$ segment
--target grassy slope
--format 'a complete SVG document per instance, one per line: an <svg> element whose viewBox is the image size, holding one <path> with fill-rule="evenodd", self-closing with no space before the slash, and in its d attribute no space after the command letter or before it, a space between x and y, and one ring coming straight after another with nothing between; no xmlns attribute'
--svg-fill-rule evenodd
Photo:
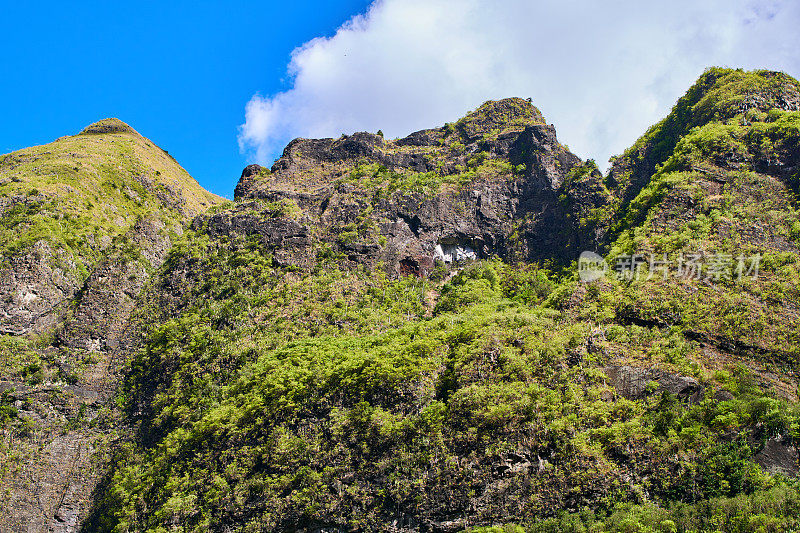
<svg viewBox="0 0 800 533"><path fill-rule="evenodd" d="M170 227L183 224L193 216L224 200L204 190L169 154L117 119L104 119L86 128L81 134L63 137L49 144L20 150L0 157L0 268L14 268L11 259L30 253L48 253L53 266L66 271L66 277L79 286L109 250L112 243L130 231L138 220L147 217L159 217ZM19 341L3 335L1 344L15 345ZM9 348L0 365L7 363L15 350ZM3 376L9 377L10 367L0 366Z"/></svg>
<svg viewBox="0 0 800 533"><path fill-rule="evenodd" d="M763 155L788 162L797 146L796 113L769 110L785 87L768 74L711 70L677 105L675 111L623 156L653 169L635 200L619 204L611 253L707 250L765 254L762 278L742 282L604 281L585 287L570 275L557 277L534 267L512 267L491 261L470 267L453 278L389 280L366 272L341 272L322 263L317 271L299 274L276 267L255 241L215 241L202 234L187 234L163 272L164 284L190 265L195 274L175 308L185 310L156 330L134 366L120 400L140 422L140 440L119 452L118 467L92 520L94 529L163 531L176 523L194 531L232 527L250 531L337 524L354 528L379 529L390 519L452 521L461 527L514 521L532 530L740 531L796 529L800 498L795 482L763 473L751 459L766 439L780 434L800 438L796 384L790 377L797 368L797 212L793 178L761 166ZM707 387L703 399L690 403L662 393L631 401L614 393L603 369L610 364L649 366L696 377ZM612 187L622 199L628 189L618 173ZM764 96L752 111L740 106L752 96ZM727 182L721 189L709 172Z"/></svg>
<svg viewBox="0 0 800 533"><path fill-rule="evenodd" d="M172 157L117 119L106 119L88 127L80 134L61 138L49 144L20 150L0 157L0 198L13 198L11 209L3 212L0 234L0 252L5 257L19 252L43 238L58 247L68 249L87 261L95 260L106 239L127 232L138 218L160 211L173 210L176 216L190 217L221 201L219 197L205 191Z"/></svg>

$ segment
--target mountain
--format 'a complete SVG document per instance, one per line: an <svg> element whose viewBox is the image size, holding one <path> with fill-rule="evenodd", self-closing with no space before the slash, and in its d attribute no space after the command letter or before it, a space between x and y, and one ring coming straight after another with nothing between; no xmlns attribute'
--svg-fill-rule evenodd
<svg viewBox="0 0 800 533"><path fill-rule="evenodd" d="M92 462L110 436L109 427L97 419L115 392L116 376L125 362L132 337L130 322L140 291L163 262L171 246L192 218L223 200L205 191L171 156L118 119L105 119L86 127L81 133L0 157L0 300L0 409L4 437L0 445L3 530L64 531L74 529L81 509L85 509L100 471Z"/></svg>
<svg viewBox="0 0 800 533"><path fill-rule="evenodd" d="M245 167L230 204L207 194L164 153L119 121L101 121L80 134L32 151L45 161L21 168L24 150L4 157L0 176L11 206L2 213L6 300L2 385L4 515L11 531L399 531L743 531L796 529L798 525L798 394L800 271L800 83L780 72L708 69L666 117L614 161L607 175L568 151L540 111L525 99L490 101L456 122L391 141L379 133L292 141L272 168ZM81 180L69 178L63 167L83 172ZM94 173L76 164L92 159ZM25 294L47 295L46 305Z"/></svg>

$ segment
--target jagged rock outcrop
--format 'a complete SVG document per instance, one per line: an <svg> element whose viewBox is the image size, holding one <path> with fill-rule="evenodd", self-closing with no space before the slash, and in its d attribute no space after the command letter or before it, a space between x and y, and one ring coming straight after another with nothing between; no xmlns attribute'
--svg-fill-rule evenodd
<svg viewBox="0 0 800 533"><path fill-rule="evenodd" d="M605 369L611 384L620 395L628 399L641 399L647 394L666 392L684 400L696 400L700 398L703 388L697 380L689 376L683 376L665 371L651 368L639 368L628 366L610 366Z"/></svg>
<svg viewBox="0 0 800 533"><path fill-rule="evenodd" d="M405 138L389 141L371 133L359 133L337 139L296 139L290 143L270 170L254 165L245 168L234 194L241 204L228 214L208 217L210 232L227 231L233 226L252 226L245 222L231 222L229 217L251 217L261 207L255 200L295 204L299 209L295 222L306 236L302 252L292 240L290 254L304 256L298 263L308 263L311 243L330 243L351 262L373 265L381 261L393 272L429 273L436 259L448 261L456 257L538 259L548 257L568 258L576 244L570 230L579 215L608 203L599 171L580 167L582 161L559 143L553 126L547 125L538 109L520 98L487 103L457 122L441 128L416 132ZM266 235L273 234L267 226L286 223L262 211L260 231ZM227 229L214 229L219 222Z"/></svg>
<svg viewBox="0 0 800 533"><path fill-rule="evenodd" d="M56 325L58 315L63 312L70 300L79 289L81 280L74 270L75 266L72 257L60 250L54 250L50 244L42 240L32 245L26 253L17 255L8 259L5 267L0 272L0 292L4 303L0 311L0 334L13 335L23 335L31 332L40 333Z"/></svg>
<svg viewBox="0 0 800 533"><path fill-rule="evenodd" d="M764 470L772 474L779 474L787 476L796 476L800 470L800 452L793 439L789 438L772 437L766 440L763 446L755 455L754 459Z"/></svg>

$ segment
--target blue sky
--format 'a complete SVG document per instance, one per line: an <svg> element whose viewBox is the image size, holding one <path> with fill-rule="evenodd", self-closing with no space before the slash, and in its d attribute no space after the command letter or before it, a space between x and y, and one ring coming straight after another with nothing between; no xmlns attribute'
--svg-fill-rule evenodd
<svg viewBox="0 0 800 533"><path fill-rule="evenodd" d="M675 0L657 3L638 0L458 0L402 0L354 1L296 0L290 1L164 2L4 2L0 24L0 47L3 57L0 91L0 153L47 142L107 116L119 117L170 152L206 188L229 199L243 166L254 161L269 165L292 137L333 137L356 131L382 131L390 138L453 121L486 100L511 96L530 97L557 128L560 140L583 158L595 158L602 167L612 154L620 153L667 111L708 65L782 70L800 78L800 3L795 0Z"/></svg>
<svg viewBox="0 0 800 533"><path fill-rule="evenodd" d="M367 8L367 1L341 0L334 2L297 0L274 2L239 1L219 2L35 2L4 2L0 22L0 49L3 57L0 90L0 153L49 142L60 136L75 133L91 122L111 115L120 118L170 152L205 188L229 198L247 158L240 153L237 141L238 126L244 122L244 106L255 93L269 94L286 88L286 67L293 49L312 38L331 33L354 14Z"/></svg>

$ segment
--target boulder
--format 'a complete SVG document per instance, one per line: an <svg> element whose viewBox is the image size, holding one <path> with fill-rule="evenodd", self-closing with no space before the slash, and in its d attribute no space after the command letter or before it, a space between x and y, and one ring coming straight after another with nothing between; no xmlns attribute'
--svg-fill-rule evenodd
<svg viewBox="0 0 800 533"><path fill-rule="evenodd" d="M800 458L796 444L789 439L780 437L774 437L767 440L762 449L754 455L754 459L765 471L771 474L781 474L792 477L797 476L800 469L798 462Z"/></svg>
<svg viewBox="0 0 800 533"><path fill-rule="evenodd" d="M653 381L656 385L656 392L667 392L683 399L696 400L702 390L700 383L694 378L664 371L657 369L626 366L608 366L605 370L614 389L622 396L629 399L640 399L646 397L648 390L648 385Z"/></svg>

